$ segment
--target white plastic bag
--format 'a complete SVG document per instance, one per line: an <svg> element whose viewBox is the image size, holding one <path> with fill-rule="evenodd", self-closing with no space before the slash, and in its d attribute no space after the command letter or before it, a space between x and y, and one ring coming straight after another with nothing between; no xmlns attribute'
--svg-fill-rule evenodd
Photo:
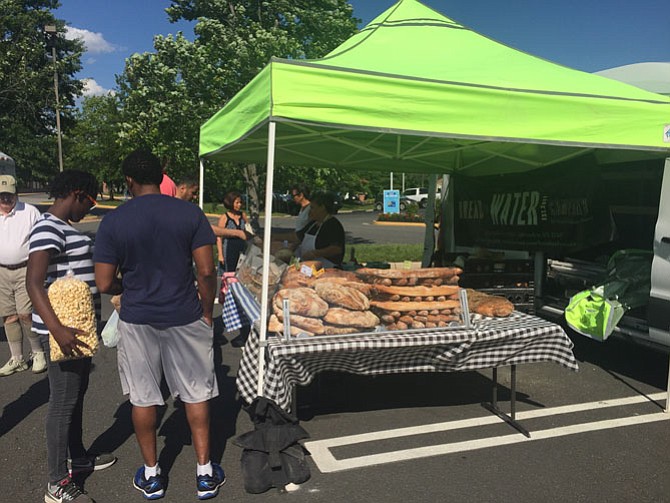
<svg viewBox="0 0 670 503"><path fill-rule="evenodd" d="M106 347L111 348L116 347L119 339L118 328L117 328L119 317L117 310L113 310L105 326L102 331L101 338L102 336L103 343Z"/></svg>

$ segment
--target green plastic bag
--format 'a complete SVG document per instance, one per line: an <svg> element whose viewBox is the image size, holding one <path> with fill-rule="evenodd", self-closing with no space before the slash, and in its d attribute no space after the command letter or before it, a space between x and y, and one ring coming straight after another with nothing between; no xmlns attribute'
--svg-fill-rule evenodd
<svg viewBox="0 0 670 503"><path fill-rule="evenodd" d="M591 290L587 290L578 293L571 298L569 304L565 310L565 318L569 326L578 333L597 340L602 341L607 339L623 316L626 309L621 303L613 299L608 299Z"/></svg>

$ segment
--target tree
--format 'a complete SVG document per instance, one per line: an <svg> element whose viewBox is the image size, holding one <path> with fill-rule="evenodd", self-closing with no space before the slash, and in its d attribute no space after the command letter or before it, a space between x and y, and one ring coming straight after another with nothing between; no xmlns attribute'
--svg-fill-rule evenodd
<svg viewBox="0 0 670 503"><path fill-rule="evenodd" d="M101 184L105 183L109 189L110 199L114 199L114 190L121 187L124 181L121 169L121 165L124 154L119 142L120 122L120 114L116 98L112 95L87 97L83 99L80 110L76 113L76 124L68 138L68 148L65 149L67 165L94 173Z"/></svg>
<svg viewBox="0 0 670 503"><path fill-rule="evenodd" d="M58 170L56 149L54 75L54 66L46 47L44 31L44 25L55 25L59 34L64 34L65 21L56 19L51 11L60 5L57 0L0 0L0 137L3 149L17 161L19 177L25 180L28 172L40 179L47 179ZM78 40L70 40L58 35L55 39L61 108L61 126L64 134L73 126L74 99L81 94L83 86L73 75L82 68L80 61L84 44Z"/></svg>
<svg viewBox="0 0 670 503"><path fill-rule="evenodd" d="M195 40L190 42L180 34L166 37L158 36L154 39L155 52L135 55L127 60L123 75L117 80L124 117L122 140L128 145L147 144L159 154L167 156L174 171L191 170L197 165L199 126L219 109L258 73L269 61L272 56L287 58L314 58L323 56L355 32L358 20L352 17L352 7L344 0L275 0L271 2L256 0L226 1L216 0L173 0L167 12L172 22L182 19L195 21ZM244 167L207 163L206 174L207 180L231 188L238 188L241 180L246 176L253 189L263 190L255 166ZM252 191L252 201L258 206Z"/></svg>

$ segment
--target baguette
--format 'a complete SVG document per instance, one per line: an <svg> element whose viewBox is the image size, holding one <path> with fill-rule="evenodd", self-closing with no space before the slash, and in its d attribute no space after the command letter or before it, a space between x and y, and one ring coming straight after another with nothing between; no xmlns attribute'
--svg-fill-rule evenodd
<svg viewBox="0 0 670 503"><path fill-rule="evenodd" d="M420 296L422 297L431 296L435 297L452 295L458 293L459 287L450 285L440 286L389 286L377 284L373 288L379 293L391 295L410 296Z"/></svg>
<svg viewBox="0 0 670 503"><path fill-rule="evenodd" d="M357 270L356 273L361 276L369 276L383 278L399 279L416 278L439 278L457 276L462 273L462 269L455 267L444 267L440 268L426 268L409 270L395 269L384 269L362 268Z"/></svg>
<svg viewBox="0 0 670 503"><path fill-rule="evenodd" d="M413 311L421 311L453 309L459 307L460 307L460 302L455 300L438 301L428 302L394 302L374 301L369 302L371 306L386 311L398 311L402 312Z"/></svg>

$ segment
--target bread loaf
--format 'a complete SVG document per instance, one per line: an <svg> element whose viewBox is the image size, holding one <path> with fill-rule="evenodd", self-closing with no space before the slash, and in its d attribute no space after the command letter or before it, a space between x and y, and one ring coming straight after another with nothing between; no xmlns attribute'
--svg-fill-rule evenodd
<svg viewBox="0 0 670 503"><path fill-rule="evenodd" d="M467 289L468 303L469 310L471 312L491 317L508 317L514 310L514 305L504 297L489 295L483 292L478 292L471 289Z"/></svg>
<svg viewBox="0 0 670 503"><path fill-rule="evenodd" d="M379 318L373 313L369 311L353 311L342 308L337 308L335 307L328 310L324 317L324 321L329 324L348 327L369 328L373 328L379 324L380 322Z"/></svg>
<svg viewBox="0 0 670 503"><path fill-rule="evenodd" d="M277 316L273 314L270 316L268 324L268 331L283 334L284 327L282 322L280 322ZM296 336L300 334L304 333L310 336L314 334L299 328L292 325L290 328L291 334L292 336Z"/></svg>
<svg viewBox="0 0 670 503"><path fill-rule="evenodd" d="M369 299L356 289L336 283L325 280L319 280L314 283L314 290L320 297L331 305L357 311L363 311L368 310L370 306Z"/></svg>
<svg viewBox="0 0 670 503"><path fill-rule="evenodd" d="M297 288L293 289L282 289L276 293L273 299L273 304L277 309L282 310L282 303L284 299L290 300L289 307L289 312L292 314L317 318L323 317L329 309L328 304L316 294L316 292L309 288Z"/></svg>
<svg viewBox="0 0 670 503"><path fill-rule="evenodd" d="M343 335L355 333L359 331L359 329L352 327L341 327L330 325L324 324L324 335Z"/></svg>
<svg viewBox="0 0 670 503"><path fill-rule="evenodd" d="M303 316L295 314L290 314L289 319L291 326L307 331L313 334L324 334L324 324L320 319ZM284 320L283 312L275 308L274 314L278 319L282 324Z"/></svg>

